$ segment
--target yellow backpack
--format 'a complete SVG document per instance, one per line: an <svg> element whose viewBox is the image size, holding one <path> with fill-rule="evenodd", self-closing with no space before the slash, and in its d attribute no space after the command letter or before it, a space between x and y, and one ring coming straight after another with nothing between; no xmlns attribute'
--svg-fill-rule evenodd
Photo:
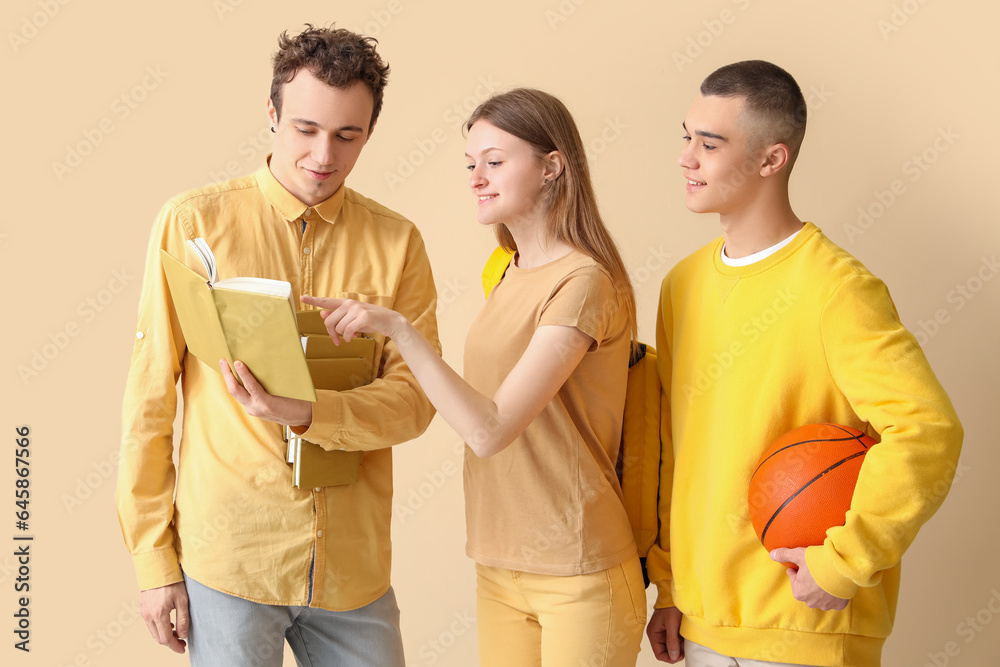
<svg viewBox="0 0 1000 667"><path fill-rule="evenodd" d="M649 585L645 564L645 558L650 548L656 541L659 527L657 511L660 461L660 384L656 366L656 352L653 347L640 343L629 364L621 446L616 467L616 471L622 488L625 506L641 561L645 583ZM487 262L482 273L483 288L487 298L495 286L501 281L513 255L498 246Z"/></svg>

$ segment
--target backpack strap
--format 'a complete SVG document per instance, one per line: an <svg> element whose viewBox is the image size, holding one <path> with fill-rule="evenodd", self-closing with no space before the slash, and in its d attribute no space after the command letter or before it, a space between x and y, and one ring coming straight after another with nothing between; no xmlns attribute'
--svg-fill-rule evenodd
<svg viewBox="0 0 1000 667"><path fill-rule="evenodd" d="M632 357L628 374L621 446L616 468L622 489L625 508L631 524L639 555L642 560L656 540L658 532L658 499L661 450L660 443L660 383L656 365L656 351L652 346L640 344L637 353Z"/></svg>
<svg viewBox="0 0 1000 667"><path fill-rule="evenodd" d="M513 253L507 251L501 247L497 247L488 260L484 268L482 275L482 280L485 296L488 297L492 290L502 279L513 257Z"/></svg>

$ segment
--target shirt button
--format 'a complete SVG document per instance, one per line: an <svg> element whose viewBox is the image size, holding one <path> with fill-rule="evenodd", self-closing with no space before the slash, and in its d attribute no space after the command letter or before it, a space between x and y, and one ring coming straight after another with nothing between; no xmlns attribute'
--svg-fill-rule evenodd
<svg viewBox="0 0 1000 667"><path fill-rule="evenodd" d="M136 338L141 340L142 339L144 338L144 334L142 331L138 331L137 333L136 331Z"/></svg>
<svg viewBox="0 0 1000 667"><path fill-rule="evenodd" d="M317 537L322 539L324 531L320 529L320 530L317 531Z"/></svg>
<svg viewBox="0 0 1000 667"><path fill-rule="evenodd" d="M304 247L303 249L303 253L307 255L310 253L310 248L308 247Z"/></svg>
<svg viewBox="0 0 1000 667"><path fill-rule="evenodd" d="M307 217L310 216L311 212L311 209L308 209L308 208L304 211L303 216Z"/></svg>

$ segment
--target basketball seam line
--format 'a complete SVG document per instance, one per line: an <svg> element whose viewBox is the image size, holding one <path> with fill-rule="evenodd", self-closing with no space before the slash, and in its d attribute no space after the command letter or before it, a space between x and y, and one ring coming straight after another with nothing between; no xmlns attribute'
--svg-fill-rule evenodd
<svg viewBox="0 0 1000 667"><path fill-rule="evenodd" d="M867 452L857 452L839 461L826 469L801 487L780 506L772 515L761 534L761 541L763 541L770 526L781 511L800 494L813 483L832 470L846 462L864 454Z"/></svg>
<svg viewBox="0 0 1000 667"><path fill-rule="evenodd" d="M751 476L750 480L752 481L754 477L763 465L772 458L782 452L792 447L800 445L818 442L846 442L850 440L857 440L859 444L867 451L869 447L861 440L866 434L862 434L846 438L826 438L801 441L790 444L774 452L764 460L759 462Z"/></svg>

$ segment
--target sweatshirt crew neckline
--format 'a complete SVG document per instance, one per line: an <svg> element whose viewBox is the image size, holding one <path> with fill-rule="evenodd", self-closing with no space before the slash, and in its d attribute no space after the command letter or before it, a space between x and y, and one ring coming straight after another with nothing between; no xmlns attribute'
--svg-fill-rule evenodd
<svg viewBox="0 0 1000 667"><path fill-rule="evenodd" d="M762 273L777 265L795 253L821 230L811 222L805 221L803 226L791 239L787 244L760 260L744 266L732 266L725 263L722 258L722 253L725 242L724 237L720 237L717 241L713 252L713 260L716 271L723 276L735 278L748 277Z"/></svg>

